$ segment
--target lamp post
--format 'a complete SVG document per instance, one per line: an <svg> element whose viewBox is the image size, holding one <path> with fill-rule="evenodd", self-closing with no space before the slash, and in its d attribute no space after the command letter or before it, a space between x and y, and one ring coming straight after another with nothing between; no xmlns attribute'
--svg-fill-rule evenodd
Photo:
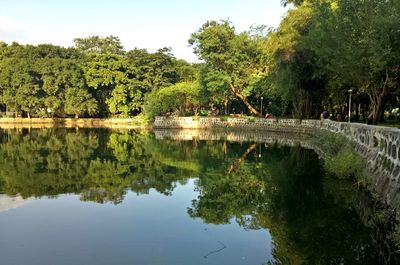
<svg viewBox="0 0 400 265"><path fill-rule="evenodd" d="M349 106L348 119L349 124L351 121L351 96L353 89L350 89L348 90L349 94Z"/></svg>
<svg viewBox="0 0 400 265"><path fill-rule="evenodd" d="M261 97L261 118L263 115L263 97Z"/></svg>

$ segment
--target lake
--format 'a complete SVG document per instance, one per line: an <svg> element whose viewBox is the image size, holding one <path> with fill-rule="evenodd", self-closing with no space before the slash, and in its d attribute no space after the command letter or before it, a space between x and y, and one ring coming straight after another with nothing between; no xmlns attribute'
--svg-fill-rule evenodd
<svg viewBox="0 0 400 265"><path fill-rule="evenodd" d="M324 170L323 160L316 152L298 143L282 144L278 135L276 141L255 139L254 135L234 141L225 136L201 140L197 137L177 139L178 133L169 133L169 137L160 136L165 134L127 130L89 129L34 129L0 130L0 263L8 265L35 264L39 265L138 264L142 265L171 264L219 264L393 264L399 260L387 238L388 225L375 215L383 207L349 179L330 175Z"/></svg>

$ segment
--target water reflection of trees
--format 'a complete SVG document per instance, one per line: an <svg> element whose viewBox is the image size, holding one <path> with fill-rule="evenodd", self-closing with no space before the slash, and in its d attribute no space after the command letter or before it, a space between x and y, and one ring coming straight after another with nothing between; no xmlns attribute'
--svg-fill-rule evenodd
<svg viewBox="0 0 400 265"><path fill-rule="evenodd" d="M99 202L109 202L118 203L122 201L128 188L137 193L148 193L151 188L168 195L175 186L177 181L185 181L188 175L187 171L159 162L158 156L151 152L155 139L134 132L112 133L106 130L66 130L48 130L32 130L26 133L10 133L0 146L0 191L9 195L20 195L24 197L39 196L52 196L67 193L74 193L81 194L81 199Z"/></svg>
<svg viewBox="0 0 400 265"><path fill-rule="evenodd" d="M53 196L66 193L80 194L81 200L88 201L120 203L128 190L141 194L148 193L151 188L169 196L178 183L184 183L190 178L196 178L196 188L200 193L188 209L188 214L194 218L201 218L205 223L223 224L235 221L246 229L269 229L274 242L273 255L275 259L274 264L383 264L382 257L387 257L389 265L396 257L389 253L390 248L381 248L387 241L377 231L384 226L384 222L374 217L375 206L366 194L347 181L325 176L318 157L314 152L297 147L264 146L247 143L236 143L204 141L184 141L157 140L150 134L143 134L133 131L85 130L49 129L25 131L21 133L0 133L0 193L25 196ZM377 249L384 253L379 257Z"/></svg>
<svg viewBox="0 0 400 265"><path fill-rule="evenodd" d="M218 224L227 223L234 219L238 223L248 229L265 228L271 232L274 243L274 253L275 260L272 264L389 264L396 259L394 254L389 252L385 245L390 243L386 240L378 240L377 230L383 223L370 223L365 227L358 214L363 209L374 207L369 196L348 181L325 176L318 157L314 152L297 147L291 148L273 146L263 152L263 160L253 155L248 155L236 170L228 174L224 174L224 170L217 166L201 173L198 183L200 194L188 210L189 215L195 218L202 218L205 222ZM388 255L391 256L390 262L384 262ZM364 207L359 207L362 202ZM370 237L375 234L374 239ZM374 219L373 215L368 216Z"/></svg>

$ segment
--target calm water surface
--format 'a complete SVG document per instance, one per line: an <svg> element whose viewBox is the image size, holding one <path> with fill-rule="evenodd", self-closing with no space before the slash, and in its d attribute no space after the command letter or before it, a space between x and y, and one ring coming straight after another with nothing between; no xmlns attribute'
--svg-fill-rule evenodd
<svg viewBox="0 0 400 265"><path fill-rule="evenodd" d="M395 261L382 246L381 237L370 213L375 207L367 195L346 180L330 176L324 172L321 159L312 151L299 146L289 147L268 143L191 140L187 141L157 140L153 134L130 131L113 131L102 129L42 129L42 130L0 131L0 264L12 265L29 264L75 264L149 264L230 264L381 264Z"/></svg>

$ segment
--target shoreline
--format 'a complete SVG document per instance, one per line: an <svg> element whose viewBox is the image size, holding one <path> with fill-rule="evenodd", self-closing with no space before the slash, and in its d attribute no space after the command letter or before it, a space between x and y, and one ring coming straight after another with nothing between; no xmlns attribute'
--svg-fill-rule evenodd
<svg viewBox="0 0 400 265"><path fill-rule="evenodd" d="M42 128L85 128L124 128L129 129L146 128L147 125L142 119L126 118L77 118L79 119L73 118L0 118L0 128L3 129L35 128L39 129Z"/></svg>

